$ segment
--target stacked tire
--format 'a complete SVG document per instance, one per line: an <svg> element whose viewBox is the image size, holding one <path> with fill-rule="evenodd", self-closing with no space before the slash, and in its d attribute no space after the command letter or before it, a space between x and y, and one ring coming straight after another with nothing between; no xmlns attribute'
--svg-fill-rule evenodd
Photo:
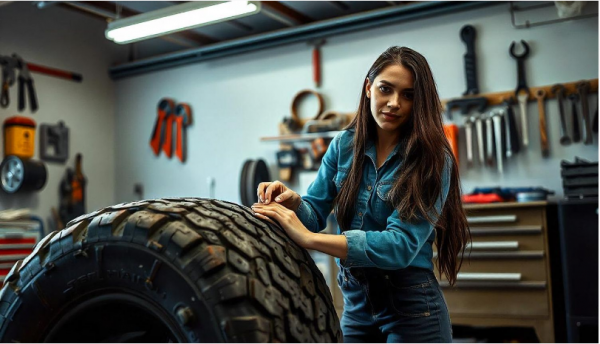
<svg viewBox="0 0 600 344"><path fill-rule="evenodd" d="M5 342L161 342L340 342L342 338L338 320L326 282L308 253L290 240L281 228L256 218L248 208L219 200L190 198L149 200L112 206L80 217L70 222L65 229L51 233L37 244L31 255L13 267L0 294L0 341Z"/></svg>

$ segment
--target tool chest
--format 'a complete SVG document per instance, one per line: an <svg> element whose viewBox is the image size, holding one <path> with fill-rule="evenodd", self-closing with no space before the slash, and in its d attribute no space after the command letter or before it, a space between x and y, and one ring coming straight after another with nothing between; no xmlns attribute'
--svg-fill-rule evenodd
<svg viewBox="0 0 600 344"><path fill-rule="evenodd" d="M16 262L25 258L32 252L36 243L39 242L43 235L43 228L41 220L34 217L32 220L22 220L0 221L0 286L3 285L5 277Z"/></svg>
<svg viewBox="0 0 600 344"><path fill-rule="evenodd" d="M546 202L537 202L465 205L472 237L472 241L466 251L465 256L456 284L451 288L445 278L439 279L452 317L453 325L486 326L506 326L533 327L541 342L554 342L554 333L548 235L546 219Z"/></svg>

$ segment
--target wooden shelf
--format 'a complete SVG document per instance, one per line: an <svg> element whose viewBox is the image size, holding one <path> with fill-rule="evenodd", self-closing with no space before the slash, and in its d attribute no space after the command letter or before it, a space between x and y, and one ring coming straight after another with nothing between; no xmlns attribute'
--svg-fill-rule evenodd
<svg viewBox="0 0 600 344"><path fill-rule="evenodd" d="M598 92L598 79L597 79L583 80L573 82L559 83L536 87L530 87L529 91L529 101L537 101L535 95L538 90L542 89L546 91L546 99L550 99L555 98L555 94L551 90L554 85L561 84L565 87L565 97L569 95L577 92L576 85L581 81L587 81L590 85L589 94ZM501 104L505 100L512 98L516 101L514 89L510 91L507 91L491 93L485 93L441 100L444 108L449 101L473 98L479 98L483 97L488 99L488 107Z"/></svg>
<svg viewBox="0 0 600 344"><path fill-rule="evenodd" d="M268 137L261 137L260 140L262 142L274 142L289 143L305 141L311 141L318 138L333 138L341 131L327 131L329 132L308 133L294 134L290 134L278 136Z"/></svg>

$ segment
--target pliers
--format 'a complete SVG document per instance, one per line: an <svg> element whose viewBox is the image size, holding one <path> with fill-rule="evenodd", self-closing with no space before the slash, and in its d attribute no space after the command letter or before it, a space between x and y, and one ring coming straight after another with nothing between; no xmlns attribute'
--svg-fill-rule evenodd
<svg viewBox="0 0 600 344"><path fill-rule="evenodd" d="M172 121L173 113L175 110L175 101L169 98L164 98L159 101L157 111L158 115L155 123L150 142L150 145L155 155L159 156L162 147L168 157L171 157L171 145L163 144L171 141Z"/></svg>
<svg viewBox="0 0 600 344"><path fill-rule="evenodd" d="M19 94L18 111L20 112L25 109L25 95L27 91L30 107L31 112L37 111L38 107L37 99L35 90L31 76L26 62L17 54L12 55L17 62L17 66L20 70L19 77L18 76L19 84ZM27 90L25 88L27 85Z"/></svg>
<svg viewBox="0 0 600 344"><path fill-rule="evenodd" d="M0 56L0 64L2 67L2 88L0 96L0 107L4 108L8 107L10 100L9 92L9 88L14 84L15 78L15 68L17 65L17 61L11 57Z"/></svg>
<svg viewBox="0 0 600 344"><path fill-rule="evenodd" d="M185 127L189 126L192 122L192 116L191 107L185 103L181 103L176 106L175 112L175 120L177 129L176 146L176 154L180 161L185 162L187 155L187 141Z"/></svg>

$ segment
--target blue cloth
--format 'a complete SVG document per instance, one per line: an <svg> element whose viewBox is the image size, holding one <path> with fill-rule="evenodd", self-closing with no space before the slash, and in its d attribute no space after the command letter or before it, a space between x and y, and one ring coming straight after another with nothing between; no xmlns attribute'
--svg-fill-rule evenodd
<svg viewBox="0 0 600 344"><path fill-rule="evenodd" d="M387 201L389 192L394 184L396 172L402 165L401 143L398 144L381 167L376 169L376 149L373 142L368 142L365 152L366 156L356 207L356 212L351 224L351 229L344 232L348 245L348 254L345 260L336 259L339 266L346 267L372 267L388 270L402 269L410 266L433 270L432 258L433 254L432 245L435 238L434 226L424 219L414 222L408 223L400 219L398 212ZM319 232L327 226L327 219L333 208L333 202L348 174L352 163L354 130L346 130L338 134L331 142L324 156L315 181L310 185L296 212L297 216L310 231ZM436 203L437 213L440 213L448 193L449 187L451 159L448 158L442 176L442 193ZM430 214L436 219L436 214Z"/></svg>
<svg viewBox="0 0 600 344"><path fill-rule="evenodd" d="M418 343L433 342L452 342L452 333L451 322L447 306L440 287L432 271L420 268L408 268L395 271L383 270L372 268L358 268L342 269L338 275L338 283L343 293L345 305L341 320L341 327L345 343L358 342Z"/></svg>

